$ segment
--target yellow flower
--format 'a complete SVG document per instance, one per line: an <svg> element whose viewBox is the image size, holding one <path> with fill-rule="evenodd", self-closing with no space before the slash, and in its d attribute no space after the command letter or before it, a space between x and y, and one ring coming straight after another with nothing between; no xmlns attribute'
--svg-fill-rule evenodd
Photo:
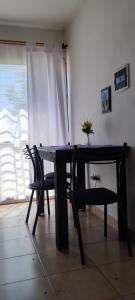
<svg viewBox="0 0 135 300"><path fill-rule="evenodd" d="M92 124L93 125L91 121L87 120L86 121L85 120L83 124L81 124L82 130L84 132L87 134L92 133L94 133L92 128Z"/></svg>

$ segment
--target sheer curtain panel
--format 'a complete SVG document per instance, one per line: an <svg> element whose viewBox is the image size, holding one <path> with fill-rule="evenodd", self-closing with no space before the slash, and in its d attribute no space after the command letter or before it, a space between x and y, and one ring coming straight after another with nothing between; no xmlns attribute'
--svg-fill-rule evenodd
<svg viewBox="0 0 135 300"><path fill-rule="evenodd" d="M60 145L67 144L68 140L68 123L67 100L67 93L66 70L63 51L61 45L53 46L38 47L32 44L24 46L6 45L1 44L0 47L0 204L6 201L11 202L26 199L30 190L27 187L29 183L29 165L28 161L24 159L22 150L28 142L31 147L34 144L39 145L40 142L44 145ZM47 171L51 171L50 163L46 163Z"/></svg>
<svg viewBox="0 0 135 300"><path fill-rule="evenodd" d="M63 56L63 51L61 46L55 46L37 47L33 45L29 45L27 48L28 84L28 103L29 125L29 136L30 144L37 144L37 145L41 142L45 145L60 145L68 143L68 126L67 103L67 96L66 75L65 64Z"/></svg>

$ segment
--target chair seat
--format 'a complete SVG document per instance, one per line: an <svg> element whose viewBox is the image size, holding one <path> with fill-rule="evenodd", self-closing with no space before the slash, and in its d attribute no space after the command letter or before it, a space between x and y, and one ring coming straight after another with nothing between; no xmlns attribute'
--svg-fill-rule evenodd
<svg viewBox="0 0 135 300"><path fill-rule="evenodd" d="M54 179L54 172L50 172L44 175L45 180L46 179L51 179L49 178Z"/></svg>
<svg viewBox="0 0 135 300"><path fill-rule="evenodd" d="M37 181L33 183L30 184L29 187L31 190L53 190L54 188L54 180L50 178L51 179L48 179L44 180L43 184L41 181Z"/></svg>
<svg viewBox="0 0 135 300"><path fill-rule="evenodd" d="M55 177L54 172L50 172L46 174L45 174L44 178L47 179L51 179L49 178L53 179L52 178L54 179L54 175ZM68 172L66 174L66 178L72 178L72 174Z"/></svg>
<svg viewBox="0 0 135 300"><path fill-rule="evenodd" d="M79 207L81 204L88 205L103 205L112 204L118 201L118 195L114 192L106 188L89 188L91 189L81 190L81 189L76 191L76 195L78 202ZM72 191L71 193L71 200L72 198Z"/></svg>
<svg viewBox="0 0 135 300"><path fill-rule="evenodd" d="M37 181L35 182L30 184L29 187L31 190L54 190L54 180L53 178L49 178L49 179L44 180L43 185L41 181ZM70 189L70 184L71 183L67 182L66 181L67 187L68 188Z"/></svg>

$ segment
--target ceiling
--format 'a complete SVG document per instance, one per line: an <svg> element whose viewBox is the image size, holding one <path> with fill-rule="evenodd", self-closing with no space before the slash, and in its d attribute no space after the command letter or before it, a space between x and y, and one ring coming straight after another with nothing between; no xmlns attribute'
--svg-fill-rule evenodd
<svg viewBox="0 0 135 300"><path fill-rule="evenodd" d="M72 19L81 2L86 0L10 0L12 1L6 0L0 0L0 25L12 25L30 27L62 30L66 28Z"/></svg>

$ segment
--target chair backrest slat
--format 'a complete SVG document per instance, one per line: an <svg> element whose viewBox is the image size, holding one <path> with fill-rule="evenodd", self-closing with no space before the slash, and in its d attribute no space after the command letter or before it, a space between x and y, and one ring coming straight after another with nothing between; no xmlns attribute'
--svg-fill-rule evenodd
<svg viewBox="0 0 135 300"><path fill-rule="evenodd" d="M44 176L43 164L42 160L39 155L38 150L35 144L31 149L27 144L26 146L23 150L24 154L26 159L30 159L32 163L33 167L34 175L34 182L38 181L42 181L43 184Z"/></svg>
<svg viewBox="0 0 135 300"><path fill-rule="evenodd" d="M44 168L43 161L39 154L39 152L35 144L33 147L35 155L36 165L36 169L38 180L40 180L42 183L43 185L44 179Z"/></svg>
<svg viewBox="0 0 135 300"><path fill-rule="evenodd" d="M32 163L33 167L34 175L34 182L37 181L37 177L36 164L34 152L33 146L31 149L27 144L26 146L26 158L30 159Z"/></svg>

